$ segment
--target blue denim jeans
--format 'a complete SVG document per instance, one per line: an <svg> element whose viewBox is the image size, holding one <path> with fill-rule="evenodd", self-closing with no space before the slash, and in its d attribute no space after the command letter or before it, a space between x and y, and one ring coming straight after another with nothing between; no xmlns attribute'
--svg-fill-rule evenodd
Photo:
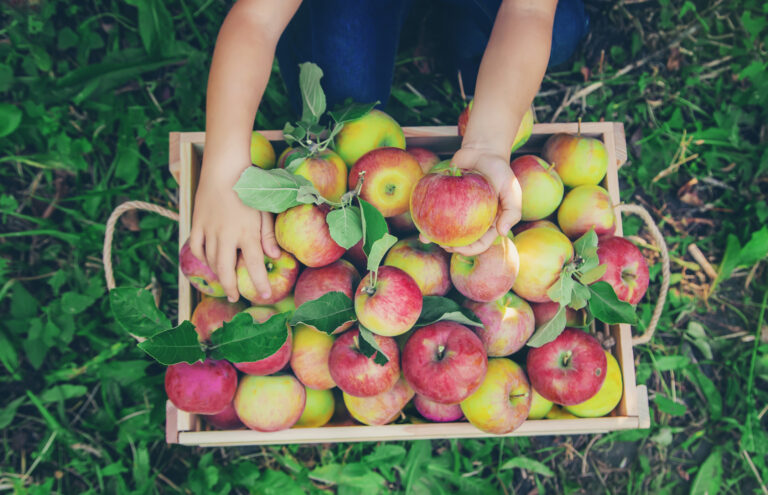
<svg viewBox="0 0 768 495"><path fill-rule="evenodd" d="M413 0L305 0L283 34L277 46L278 63L294 110L300 113L301 100L298 82L298 64L308 61L316 63L323 70L324 76L321 82L330 108L348 98L365 103L379 100L384 106L389 97L401 28ZM447 47L455 69L461 71L466 93L473 94L479 64L490 34L501 0L441 0L441 7L451 33L451 42ZM549 67L555 66L569 60L579 43L587 33L588 23L582 0L559 0L554 23Z"/></svg>

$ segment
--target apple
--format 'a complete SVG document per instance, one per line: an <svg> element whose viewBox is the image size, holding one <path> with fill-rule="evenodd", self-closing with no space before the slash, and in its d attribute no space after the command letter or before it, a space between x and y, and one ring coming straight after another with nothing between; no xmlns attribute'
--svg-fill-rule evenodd
<svg viewBox="0 0 768 495"><path fill-rule="evenodd" d="M606 265L606 272L599 280L608 282L613 288L618 298L635 306L642 298L646 292L649 284L649 270L645 259L639 249L632 242L620 237L610 237L599 241L597 253L601 265Z"/></svg>
<svg viewBox="0 0 768 495"><path fill-rule="evenodd" d="M391 266L379 266L375 285L372 285L372 272L368 273L362 280L356 291L354 299L355 312L361 325L378 335L390 337L402 334L411 329L418 319L421 313L423 300L419 287L412 277L402 270Z"/></svg>
<svg viewBox="0 0 768 495"><path fill-rule="evenodd" d="M546 419L556 420L571 419L579 419L578 417L568 412L561 407L557 405L553 405L549 412L545 416Z"/></svg>
<svg viewBox="0 0 768 495"><path fill-rule="evenodd" d="M409 274L415 281L424 296L432 295L443 296L450 290L451 284L449 269L449 254L435 244L430 244L421 243L417 237L399 240L389 251L384 261L384 265L397 267Z"/></svg>
<svg viewBox="0 0 768 495"><path fill-rule="evenodd" d="M461 402L479 387L485 375L487 366L487 358L483 344L479 337L465 326L451 321L440 321L416 330L407 341L402 352L402 365L404 377L415 392L431 400L444 404L455 404Z"/></svg>
<svg viewBox="0 0 768 495"><path fill-rule="evenodd" d="M353 291L360 282L360 275L354 266L348 261L341 259L326 266L318 268L306 268L298 278L294 291L294 300L297 307L308 301L314 300L330 292L342 292L352 299L354 295Z"/></svg>
<svg viewBox="0 0 768 495"><path fill-rule="evenodd" d="M608 156L607 151L603 143L597 139L583 136L563 133L559 133L550 137L546 142L542 151L542 156L547 162L552 164L565 185L569 187L574 187L582 185L596 185L601 182L606 173L608 165Z"/></svg>
<svg viewBox="0 0 768 495"><path fill-rule="evenodd" d="M544 398L560 405L574 405L585 401L596 394L605 380L607 361L603 348L595 337L581 330L566 328L556 339L540 347L529 350L527 358L527 370L533 386Z"/></svg>
<svg viewBox="0 0 768 495"><path fill-rule="evenodd" d="M360 189L360 197L370 203L379 210L384 217L390 217L402 214L408 211L411 193L415 185L424 174L419 164L414 157L402 149L391 147L374 149L359 158L349 172L348 182L350 190L355 190L362 176L362 185Z"/></svg>
<svg viewBox="0 0 768 495"><path fill-rule="evenodd" d="M437 154L427 149L419 147L407 147L406 151L414 157L418 162L424 174L427 174L440 160Z"/></svg>
<svg viewBox="0 0 768 495"><path fill-rule="evenodd" d="M352 417L361 423L372 426L379 425L384 425L393 421L400 415L403 408L414 397L414 391L401 376L392 388L378 395L370 397L356 397L343 392L343 400L346 407Z"/></svg>
<svg viewBox="0 0 768 495"><path fill-rule="evenodd" d="M254 376L249 375L242 378L236 392L234 402L237 415L246 426L251 429L264 432L278 431L289 428L295 424L301 416L305 407L306 397L305 389L297 379L290 375Z"/></svg>
<svg viewBox="0 0 768 495"><path fill-rule="evenodd" d="M519 127L514 139L510 152L513 152L527 142L532 133L533 127L533 114L530 108L528 109L523 116ZM463 136L465 134L467 123L468 125L469 114L473 105L473 99L466 108L461 113L458 120L458 132L459 136Z"/></svg>
<svg viewBox="0 0 768 495"><path fill-rule="evenodd" d="M387 222L390 229L400 235L408 235L417 232L417 229L413 221L409 210L404 213L388 218Z"/></svg>
<svg viewBox="0 0 768 495"><path fill-rule="evenodd" d="M316 390L309 388L305 388L306 398L306 403L301 416L293 427L299 427L314 428L323 426L329 422L333 415L335 410L335 401L334 396L331 390Z"/></svg>
<svg viewBox="0 0 768 495"><path fill-rule="evenodd" d="M331 348L328 365L332 379L341 390L350 395L361 397L368 397L377 395L390 389L398 379L400 375L400 368L399 364L400 354L397 344L393 338L374 335L374 339L389 360L384 366L375 363L373 357L368 358L361 352L359 341L359 330L355 328L344 333L338 337Z"/></svg>
<svg viewBox="0 0 768 495"><path fill-rule="evenodd" d="M607 368L605 380L596 394L592 397L581 403L564 407L566 411L579 417L599 417L607 415L617 406L621 399L623 391L622 375L616 358L610 353L605 351L607 362Z"/></svg>
<svg viewBox="0 0 768 495"><path fill-rule="evenodd" d="M293 295L289 294L282 299L278 301L273 305L277 313L286 313L284 312L293 313L296 309L295 301Z"/></svg>
<svg viewBox="0 0 768 495"><path fill-rule="evenodd" d="M532 420L545 418L550 412L554 404L550 401L544 398L531 386L532 396L531 407L527 418Z"/></svg>
<svg viewBox="0 0 768 495"><path fill-rule="evenodd" d="M250 144L250 155L252 164L263 169L272 169L275 165L275 158L276 154L272 145L264 136L257 131L253 131L252 134Z"/></svg>
<svg viewBox="0 0 768 495"><path fill-rule="evenodd" d="M287 162L290 156L299 151L299 150L295 148L287 147L281 153L278 158L276 166L279 168L285 168Z"/></svg>
<svg viewBox="0 0 768 495"><path fill-rule="evenodd" d="M336 385L331 376L328 365L329 356L334 341L333 337L310 326L299 324L294 327L292 350L290 360L290 365L295 375L306 387L319 390L330 389Z"/></svg>
<svg viewBox="0 0 768 495"><path fill-rule="evenodd" d="M392 117L379 110L372 110L367 114L355 120L346 123L335 138L335 149L338 154L350 168L356 163L358 159L371 150L383 147L393 147L404 150L406 143L402 128Z"/></svg>
<svg viewBox="0 0 768 495"><path fill-rule="evenodd" d="M319 267L327 265L337 260L345 253L345 249L340 246L331 238L326 219L329 209L326 205L303 204L291 208L277 215L275 222L275 232L277 243L286 251L292 254L302 263L311 267Z"/></svg>
<svg viewBox="0 0 768 495"><path fill-rule="evenodd" d="M522 220L527 221L541 220L555 212L563 199L564 187L561 179L549 164L540 158L533 155L525 155L517 158L511 162L510 166L520 184L522 192Z"/></svg>
<svg viewBox="0 0 768 495"><path fill-rule="evenodd" d="M286 324L288 328L287 337L285 342L276 352L269 356L260 360L248 362L233 363L238 370L249 375L269 375L277 372L284 368L290 359L292 346L292 333L289 326ZM277 312L273 307L257 307L253 306L244 311L250 314L255 322L262 323L266 321Z"/></svg>
<svg viewBox="0 0 768 495"><path fill-rule="evenodd" d="M237 314L245 310L246 305L239 301L235 303L230 303L227 299L203 296L193 312L190 321L193 324L198 335L198 339L202 342L209 340L211 333L221 327L224 322L228 322Z"/></svg>
<svg viewBox="0 0 768 495"><path fill-rule="evenodd" d="M237 373L229 362L208 359L190 364L184 362L168 366L165 375L165 389L169 399L178 409L194 414L212 415L221 412L232 402L237 386Z"/></svg>
<svg viewBox="0 0 768 495"><path fill-rule="evenodd" d="M216 414L204 416L207 423L219 429L225 430L240 429L244 427L244 426L237 415L234 405L231 401L224 410Z"/></svg>
<svg viewBox="0 0 768 495"><path fill-rule="evenodd" d="M264 255L264 263L267 274L267 279L271 289L270 297L266 297L256 289L254 285L242 254L239 254L236 268L237 286L239 293L253 304L258 305L268 305L273 304L283 299L290 294L298 275L299 266L295 257L286 251L281 250L281 255L276 260Z"/></svg>
<svg viewBox="0 0 768 495"><path fill-rule="evenodd" d="M542 302L540 303L531 303L531 307L535 318L535 323L536 329L550 321L556 314L560 306L558 302ZM576 310L566 306L566 325L570 327L580 327L585 325L586 321L586 313L581 310Z"/></svg>
<svg viewBox="0 0 768 495"><path fill-rule="evenodd" d="M300 159L298 164L292 163L296 168L292 169L294 174L301 176L310 181L318 192L326 199L332 202L340 202L342 196L347 190L347 168L345 163L337 154L330 150L324 150L305 158Z"/></svg>
<svg viewBox="0 0 768 495"><path fill-rule="evenodd" d="M189 280L190 284L203 294L213 297L225 297L226 294L217 276L205 261L199 259L192 253L189 239L183 245L179 254L179 260L180 268L185 277Z"/></svg>
<svg viewBox="0 0 768 495"><path fill-rule="evenodd" d="M608 191L598 185L583 185L573 188L564 198L558 210L558 223L564 234L572 239L576 239L593 228L599 237L611 236L615 229L615 216L611 199Z"/></svg>
<svg viewBox="0 0 768 495"><path fill-rule="evenodd" d="M520 260L514 242L507 237L498 236L487 250L475 256L467 256L457 253L452 253L450 265L450 277L453 284L458 291L466 297L475 301L490 302L499 299L513 287L520 268Z"/></svg>
<svg viewBox="0 0 768 495"><path fill-rule="evenodd" d="M547 294L547 290L558 280L564 266L572 259L574 252L573 246L568 238L563 234L548 227L539 227L527 230L515 236L513 240L518 252L520 261L520 269L512 289L516 294L530 302L546 302L551 300Z"/></svg>
<svg viewBox="0 0 768 495"><path fill-rule="evenodd" d="M462 411L469 422L482 431L494 434L505 434L515 430L527 419L530 410L532 397L530 384L522 367L510 359L502 358L488 359L488 369L480 387L460 404Z"/></svg>
<svg viewBox="0 0 768 495"><path fill-rule="evenodd" d="M431 421L440 422L451 422L460 420L464 415L459 404L442 404L431 400L422 395L416 394L413 400L416 408L423 417Z"/></svg>
<svg viewBox="0 0 768 495"><path fill-rule="evenodd" d="M467 170L449 169L425 175L414 187L410 202L410 210L412 218L419 231L429 240L443 246L457 247L469 245L482 237L495 221L498 209L498 195L482 173Z"/></svg>
<svg viewBox="0 0 768 495"><path fill-rule="evenodd" d="M508 291L500 298L491 302L479 302L468 300L463 305L473 311L482 322L485 327L473 327L474 331L480 338L489 357L501 357L510 355L520 350L525 344L535 330L534 314L529 304L525 300Z"/></svg>
<svg viewBox="0 0 768 495"><path fill-rule="evenodd" d="M363 249L363 243L362 238L359 242L346 251L345 258L351 262L357 269L363 272L367 270L367 257Z"/></svg>
<svg viewBox="0 0 768 495"><path fill-rule="evenodd" d="M525 222L521 222L517 224L513 227L511 231L513 235L511 238L514 238L514 235L517 235L526 230L533 228L542 227L551 228L559 232L561 232L560 228L554 223L548 220L534 220L536 221Z"/></svg>

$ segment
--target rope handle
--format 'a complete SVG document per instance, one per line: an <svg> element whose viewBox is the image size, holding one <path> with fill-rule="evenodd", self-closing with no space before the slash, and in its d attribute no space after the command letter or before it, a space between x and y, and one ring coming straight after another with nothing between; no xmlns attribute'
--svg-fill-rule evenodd
<svg viewBox="0 0 768 495"><path fill-rule="evenodd" d="M662 284L658 299L648 326L643 335L633 337L633 345L645 344L651 340L657 327L666 299L670 282L670 260L667 245L660 230L647 210L639 205L629 204L622 204L615 207L616 213L628 213L638 215L645 223L660 250L662 258ZM116 207L107 221L103 247L103 261L107 286L109 290L116 287L113 271L112 260L112 244L116 222L123 213L133 210L143 210L153 212L175 221L179 220L178 213L160 206L141 201L128 201Z"/></svg>
<svg viewBox="0 0 768 495"><path fill-rule="evenodd" d="M616 213L625 213L634 214L638 216L643 220L659 249L662 260L662 283L658 298L650 321L643 335L633 337L632 341L633 345L647 344L652 338L655 332L664 307L670 283L670 259L667 246L662 233L647 210L641 206L633 204L621 204L615 207Z"/></svg>

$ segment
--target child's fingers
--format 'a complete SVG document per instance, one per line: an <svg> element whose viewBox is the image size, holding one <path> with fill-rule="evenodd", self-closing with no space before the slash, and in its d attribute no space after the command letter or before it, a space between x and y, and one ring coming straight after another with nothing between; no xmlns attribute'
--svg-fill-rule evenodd
<svg viewBox="0 0 768 495"><path fill-rule="evenodd" d="M267 273L264 261L264 254L261 245L257 242L243 243L241 248L243 259L254 287L264 300L271 298L271 288L268 280Z"/></svg>
<svg viewBox="0 0 768 495"><path fill-rule="evenodd" d="M508 183L500 189L499 196L501 210L496 223L498 234L503 236L507 235L510 228L521 220L522 196L521 188L518 180L513 175Z"/></svg>
<svg viewBox="0 0 768 495"><path fill-rule="evenodd" d="M217 240L216 236L212 235L206 235L205 238L204 250L205 260L208 265L214 272L218 276L219 276L217 264Z"/></svg>
<svg viewBox="0 0 768 495"><path fill-rule="evenodd" d="M272 214L265 212L261 212L262 219L261 220L261 245L265 254L272 258L278 258L281 254L281 250L277 243L274 231L274 220Z"/></svg>
<svg viewBox="0 0 768 495"><path fill-rule="evenodd" d="M197 229L193 228L190 234L189 241L190 250L194 256L200 260L204 260L206 259L204 247L204 237L202 229L198 228Z"/></svg>
<svg viewBox="0 0 768 495"><path fill-rule="evenodd" d="M453 247L453 252L466 256L474 256L485 252L492 244L498 235L496 229L492 226L479 240L466 246L458 247Z"/></svg>
<svg viewBox="0 0 768 495"><path fill-rule="evenodd" d="M223 242L218 248L218 254L216 268L219 279L229 301L233 303L239 299L239 294L237 287L235 270L236 260L236 246L227 242Z"/></svg>

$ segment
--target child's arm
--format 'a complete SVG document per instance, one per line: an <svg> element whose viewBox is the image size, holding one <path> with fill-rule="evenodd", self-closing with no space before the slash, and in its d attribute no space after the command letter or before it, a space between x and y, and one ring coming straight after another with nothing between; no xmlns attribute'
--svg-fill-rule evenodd
<svg viewBox="0 0 768 495"><path fill-rule="evenodd" d="M298 8L302 0L239 0L227 15L218 35L208 79L206 111L206 140L201 175L195 199L190 244L192 252L200 259L204 259L218 276L230 302L238 299L235 269L237 250L241 250L254 285L267 297L271 292L262 255L277 257L280 253L274 236L272 215L246 207L232 189L243 170L250 166L250 139L256 112L270 75L275 51L279 38Z"/></svg>
<svg viewBox="0 0 768 495"><path fill-rule="evenodd" d="M498 11L490 39L484 53L478 75L473 105L461 149L453 158L455 165L462 168L474 168L484 173L499 193L500 211L496 224L478 241L468 246L451 250L466 255L478 254L486 250L498 235L506 235L509 229L521 219L521 189L509 166L510 149L523 115L529 107L538 90L548 64L556 0L504 0Z"/></svg>

